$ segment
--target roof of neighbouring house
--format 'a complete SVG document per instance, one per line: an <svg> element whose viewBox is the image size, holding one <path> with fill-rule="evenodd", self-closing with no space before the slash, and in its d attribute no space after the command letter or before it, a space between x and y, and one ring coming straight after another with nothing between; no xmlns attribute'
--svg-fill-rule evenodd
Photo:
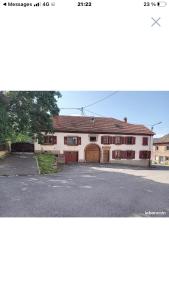
<svg viewBox="0 0 169 300"><path fill-rule="evenodd" d="M127 122L118 120L113 118L99 117L76 116L66 116L62 115L60 116L54 116L53 119L53 125L54 129L58 132L87 133L102 133L115 134L113 133L120 134L126 134L147 135L154 135L154 133L149 129L143 125L133 124L131 124Z"/></svg>
<svg viewBox="0 0 169 300"><path fill-rule="evenodd" d="M153 141L154 144L162 144L169 143L169 134L165 135L163 137L159 138L155 138Z"/></svg>

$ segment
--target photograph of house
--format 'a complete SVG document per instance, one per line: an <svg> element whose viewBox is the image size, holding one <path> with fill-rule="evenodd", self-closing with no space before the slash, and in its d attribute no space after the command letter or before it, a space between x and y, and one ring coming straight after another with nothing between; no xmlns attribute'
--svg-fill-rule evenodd
<svg viewBox="0 0 169 300"><path fill-rule="evenodd" d="M169 102L169 92L82 91L0 91L0 217L151 217L169 217L169 134L169 120L168 116Z"/></svg>
<svg viewBox="0 0 169 300"><path fill-rule="evenodd" d="M43 153L48 152L54 153L58 155L64 155L65 163L83 162L92 163L117 163L131 165L148 167L151 159L152 145L153 138L154 133L149 129L143 125L130 124L125 117L123 121L112 118L91 117L83 116L53 116L53 127L54 133L50 134L46 133L42 143L35 142L35 153L39 152Z"/></svg>
<svg viewBox="0 0 169 300"><path fill-rule="evenodd" d="M154 158L157 163L168 163L169 165L169 134L166 135L160 138L155 138L153 142L154 147Z"/></svg>

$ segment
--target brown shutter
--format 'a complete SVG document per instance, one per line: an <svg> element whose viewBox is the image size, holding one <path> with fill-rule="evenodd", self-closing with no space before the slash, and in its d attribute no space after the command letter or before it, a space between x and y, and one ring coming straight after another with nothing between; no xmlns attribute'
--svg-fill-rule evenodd
<svg viewBox="0 0 169 300"><path fill-rule="evenodd" d="M104 138L105 137L101 136L101 144L104 144Z"/></svg>
<svg viewBox="0 0 169 300"><path fill-rule="evenodd" d="M112 159L115 159L115 151L112 151Z"/></svg>
<svg viewBox="0 0 169 300"><path fill-rule="evenodd" d="M57 137L55 136L53 136L53 144L57 144Z"/></svg>
<svg viewBox="0 0 169 300"><path fill-rule="evenodd" d="M132 137L132 144L135 144L136 138L134 137Z"/></svg>
<svg viewBox="0 0 169 300"><path fill-rule="evenodd" d="M132 151L132 159L135 159L135 151Z"/></svg>
<svg viewBox="0 0 169 300"><path fill-rule="evenodd" d="M115 136L113 136L112 139L112 144L115 144Z"/></svg>
<svg viewBox="0 0 169 300"><path fill-rule="evenodd" d="M125 142L125 137L121 137L120 140L120 144L124 144Z"/></svg>
<svg viewBox="0 0 169 300"><path fill-rule="evenodd" d="M67 144L67 137L64 137L64 144Z"/></svg>
<svg viewBox="0 0 169 300"><path fill-rule="evenodd" d="M49 144L53 144L53 136L49 136L48 139L49 137Z"/></svg>
<svg viewBox="0 0 169 300"><path fill-rule="evenodd" d="M120 157L121 158L125 159L126 153L126 151L121 151L120 154L121 152Z"/></svg>
<svg viewBox="0 0 169 300"><path fill-rule="evenodd" d="M114 138L115 144L119 144L117 142L117 136L115 136L115 140Z"/></svg>
<svg viewBox="0 0 169 300"><path fill-rule="evenodd" d="M126 159L127 157L127 151L122 151L123 153L123 159Z"/></svg>
<svg viewBox="0 0 169 300"><path fill-rule="evenodd" d="M81 137L77 137L77 145L81 145Z"/></svg>
<svg viewBox="0 0 169 300"><path fill-rule="evenodd" d="M128 144L128 137L124 137L124 144Z"/></svg>
<svg viewBox="0 0 169 300"><path fill-rule="evenodd" d="M46 136L44 136L44 144L47 144L48 140L47 142L48 137Z"/></svg>
<svg viewBox="0 0 169 300"><path fill-rule="evenodd" d="M110 136L108 138L108 143L111 144L113 143L113 138L114 137Z"/></svg>
<svg viewBox="0 0 169 300"><path fill-rule="evenodd" d="M119 158L122 159L124 155L124 151L120 151L120 153Z"/></svg>

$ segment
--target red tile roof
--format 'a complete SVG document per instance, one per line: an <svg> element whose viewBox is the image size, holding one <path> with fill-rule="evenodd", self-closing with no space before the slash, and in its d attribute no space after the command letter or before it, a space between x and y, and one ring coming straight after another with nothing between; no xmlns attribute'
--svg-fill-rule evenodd
<svg viewBox="0 0 169 300"><path fill-rule="evenodd" d="M164 136L163 137L154 139L153 143L156 144L169 144L169 134L168 134Z"/></svg>
<svg viewBox="0 0 169 300"><path fill-rule="evenodd" d="M112 118L97 117L75 116L67 116L61 115L59 116L54 116L53 119L53 125L54 129L58 132L62 132L83 133L91 133L118 134L126 134L147 135L153 135L154 133L143 125L137 125L128 123Z"/></svg>

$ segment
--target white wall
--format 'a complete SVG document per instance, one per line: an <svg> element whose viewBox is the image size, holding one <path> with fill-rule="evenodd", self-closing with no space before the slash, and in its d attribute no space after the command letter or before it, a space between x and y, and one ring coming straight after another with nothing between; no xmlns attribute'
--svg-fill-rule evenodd
<svg viewBox="0 0 169 300"><path fill-rule="evenodd" d="M84 154L84 149L87 145L91 143L89 138L89 134L85 134L83 133L79 134L73 133L63 133L59 132L54 134L57 138L57 144L55 145L41 145L36 142L35 143L35 152L42 151L51 151L62 154L66 151L78 151L79 153L79 160L83 160L85 159ZM143 136L136 136L135 134L136 140L136 144L132 145L114 145L116 144L105 145L101 144L101 136L103 136L103 134L98 134L97 137L97 142L94 143L98 145L99 144L101 151L103 147L108 146L110 147L110 161L112 158L112 150L134 150L135 152L135 160L139 160L139 151L141 150L145 150L152 151L152 138L148 137L148 143L147 147L142 145L142 140ZM72 146L64 145L64 136L77 136L81 137L81 145L76 146ZM114 135L106 134L110 136L116 136ZM123 136L125 135L120 135ZM130 136L132 135L127 135Z"/></svg>

